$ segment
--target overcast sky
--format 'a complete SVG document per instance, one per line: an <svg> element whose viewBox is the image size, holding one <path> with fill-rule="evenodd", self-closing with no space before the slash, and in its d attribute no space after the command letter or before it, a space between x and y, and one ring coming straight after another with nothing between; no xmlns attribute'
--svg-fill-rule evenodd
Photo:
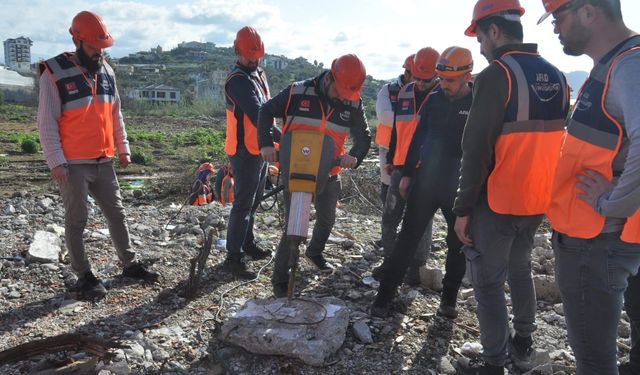
<svg viewBox="0 0 640 375"><path fill-rule="evenodd" d="M59 1L35 0L26 1L1 0L2 10L0 17L0 40L26 35L33 40L32 53L33 61L74 49L68 31L72 17L81 10L90 10L102 15L117 43L108 52L114 57L123 57L130 53L160 45L165 49L175 48L182 41L209 41L221 46L230 46L238 29L246 25L254 26L263 37L267 53L295 58L300 56L329 65L334 58L345 53L356 53L364 62L368 72L376 78L390 78L399 73L405 57L423 47L431 46L440 51L454 44L471 49L476 60L476 73L487 65L474 38L467 37L462 33L470 21L475 0L332 0L309 1L271 0L234 1L216 0L165 0L93 1L71 0ZM536 23L543 11L541 0L520 0L526 11L523 20L526 41L539 43L541 54L564 71L590 70L593 61L585 57L578 58L565 56L548 20L538 27ZM621 0L626 23L631 28L640 32L640 0Z"/></svg>

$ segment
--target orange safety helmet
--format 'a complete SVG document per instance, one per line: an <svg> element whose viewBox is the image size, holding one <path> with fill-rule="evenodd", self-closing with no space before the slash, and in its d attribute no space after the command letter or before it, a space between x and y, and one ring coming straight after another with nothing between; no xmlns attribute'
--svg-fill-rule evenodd
<svg viewBox="0 0 640 375"><path fill-rule="evenodd" d="M414 78L424 80L428 80L432 79L437 75L435 70L440 54L436 50L430 47L426 47L419 50L415 55L411 72Z"/></svg>
<svg viewBox="0 0 640 375"><path fill-rule="evenodd" d="M234 48L240 56L253 61L257 60L264 56L264 45L258 32L253 28L249 26L245 26L237 32L236 38L234 41Z"/></svg>
<svg viewBox="0 0 640 375"><path fill-rule="evenodd" d="M525 12L525 9L520 4L519 0L478 0L474 8L471 25L465 30L464 34L473 37L477 35L476 32L477 22L482 19L492 15L496 15L503 12L512 11L518 11L521 17Z"/></svg>
<svg viewBox="0 0 640 375"><path fill-rule="evenodd" d="M69 30L70 34L76 39L85 43L93 48L99 49L111 47L114 42L114 40L108 31L106 25L100 16L90 11L82 11L73 18L71 26Z"/></svg>
<svg viewBox="0 0 640 375"><path fill-rule="evenodd" d="M407 70L411 71L412 69L415 56L415 54L412 54L406 58L404 64L401 66Z"/></svg>
<svg viewBox="0 0 640 375"><path fill-rule="evenodd" d="M452 46L443 51L436 65L436 71L439 76L449 78L454 77L458 77L472 71L473 69L473 59L471 51L465 48L456 46Z"/></svg>
<svg viewBox="0 0 640 375"><path fill-rule="evenodd" d="M571 4L574 0L543 0L543 5L545 9L546 13L541 16L537 23L538 24L542 23L548 16L557 11L564 6Z"/></svg>
<svg viewBox="0 0 640 375"><path fill-rule="evenodd" d="M357 100L360 98L360 94L366 75L366 70L360 59L354 54L347 54L336 59L332 62L331 73L334 79L336 89L339 95L344 99L353 100Z"/></svg>

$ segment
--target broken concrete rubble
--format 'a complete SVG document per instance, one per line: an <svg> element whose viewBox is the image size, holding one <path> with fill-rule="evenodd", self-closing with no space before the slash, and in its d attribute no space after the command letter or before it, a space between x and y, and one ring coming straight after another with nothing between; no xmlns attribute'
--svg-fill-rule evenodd
<svg viewBox="0 0 640 375"><path fill-rule="evenodd" d="M222 325L220 336L222 340L239 346L253 353L273 355L282 355L297 358L308 364L315 366L320 366L324 365L328 357L337 351L343 344L345 337L349 319L349 312L344 302L334 297L328 297L317 299L258 299L249 301L233 316Z"/></svg>

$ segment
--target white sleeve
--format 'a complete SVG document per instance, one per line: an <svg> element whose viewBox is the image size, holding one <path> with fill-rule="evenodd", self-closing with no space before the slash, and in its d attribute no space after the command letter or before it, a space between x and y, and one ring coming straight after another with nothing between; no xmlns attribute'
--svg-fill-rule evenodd
<svg viewBox="0 0 640 375"><path fill-rule="evenodd" d="M393 111L389 97L389 84L385 84L380 90L377 96L376 107L376 115L379 122L390 127L393 125L394 112Z"/></svg>

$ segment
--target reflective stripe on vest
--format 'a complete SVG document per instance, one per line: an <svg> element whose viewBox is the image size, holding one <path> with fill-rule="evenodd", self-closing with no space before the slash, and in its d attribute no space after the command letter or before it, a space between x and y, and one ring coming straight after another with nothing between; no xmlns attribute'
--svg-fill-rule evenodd
<svg viewBox="0 0 640 375"><path fill-rule="evenodd" d="M390 142L393 124L385 124L381 122L377 124L376 133L375 143L388 149ZM398 81L387 84L388 91L390 104L394 114L397 106L398 96L401 86Z"/></svg>
<svg viewBox="0 0 640 375"><path fill-rule="evenodd" d="M249 116L239 109L234 101L227 93L227 85L232 78L239 76L246 76L253 84L261 105L270 99L268 84L266 78L261 80L261 74L265 73L261 70L257 71L256 74L248 74L237 66L228 74L225 84L226 129L225 149L226 155L236 155L238 143L241 142L252 155L258 155L259 153L257 130L256 124L253 124ZM238 124L242 122L243 139L239 140ZM241 120L236 116L241 116ZM245 93L249 95L252 93Z"/></svg>
<svg viewBox="0 0 640 375"><path fill-rule="evenodd" d="M515 215L536 215L546 213L550 200L554 173L558 162L568 104L568 90L565 79L560 71L537 54L533 53L513 52L505 55L496 61L506 72L509 83L509 93L502 131L495 144L495 166L487 181L487 190L489 206L495 213Z"/></svg>
<svg viewBox="0 0 640 375"><path fill-rule="evenodd" d="M404 165L409 148L419 120L420 111L430 93L438 86L434 86L419 105L416 102L414 88L415 86L413 82L403 86L398 96L398 101L395 113L395 118L396 138L395 151L393 159L393 166L399 166Z"/></svg>
<svg viewBox="0 0 640 375"><path fill-rule="evenodd" d="M357 110L359 106L359 101L346 101L345 109L338 111L333 107L327 114L325 112L322 100L316 93L316 80L309 80L301 82L297 82L291 85L289 98L285 112L287 117L286 124L283 128L283 134L288 131L293 130L312 130L321 132L331 137L334 142L334 160L345 154L344 145L350 134L350 129L349 125L353 115L351 112ZM330 171L331 176L337 175L341 171L341 167L333 167Z"/></svg>
<svg viewBox="0 0 640 375"><path fill-rule="evenodd" d="M572 237L588 239L598 236L604 227L606 218L599 214L587 203L577 198L581 191L577 188L578 176L589 169L597 171L611 181L614 174L612 167L613 161L619 152L622 141L626 134L621 123L612 116L605 107L607 91L612 70L620 57L632 51L640 51L640 37L632 37L615 48L600 60L581 89L573 112L568 124L566 138L562 147L562 153L555 177L553 188L553 199L547 214L554 230ZM630 243L640 243L640 210L628 218L622 231L621 240Z"/></svg>
<svg viewBox="0 0 640 375"><path fill-rule="evenodd" d="M74 54L64 53L42 63L41 69L46 69L50 72L52 79L58 90L61 102L61 116L58 122L60 139L64 155L67 160L80 160L114 156L113 120L113 106L116 96L115 76L110 66L105 62L101 68L93 77L93 81L86 76L83 71L74 61Z"/></svg>

